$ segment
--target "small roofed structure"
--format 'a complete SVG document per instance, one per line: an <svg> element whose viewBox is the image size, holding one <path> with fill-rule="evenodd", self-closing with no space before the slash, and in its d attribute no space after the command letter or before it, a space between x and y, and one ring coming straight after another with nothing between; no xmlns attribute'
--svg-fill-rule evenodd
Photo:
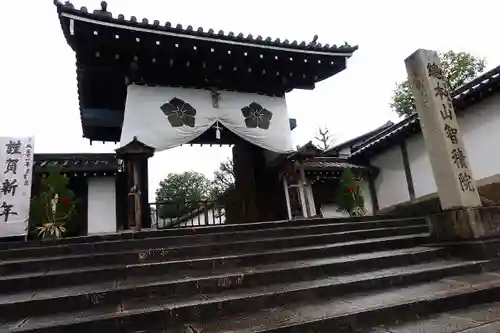
<svg viewBox="0 0 500 333"><path fill-rule="evenodd" d="M57 154L34 154L34 166L33 171L32 196L38 195L41 179L50 167L59 167L62 174L68 176L68 186L75 194L77 211L76 222L77 228L71 236L113 232L116 232L119 225L118 221L123 217L123 208L124 203L118 194L125 189L123 185L123 163L114 153L88 153L66 154L55 153Z"/></svg>
<svg viewBox="0 0 500 333"><path fill-rule="evenodd" d="M295 218L322 216L327 217L340 216L344 214L337 211L338 205L336 206L337 194L340 184L340 179L344 170L349 169L359 178L369 213L373 210L369 183L377 173L377 169L373 167L350 162L346 157L332 157L322 156L323 151L309 142L296 151L282 158L280 165L281 175L287 203L287 208L290 219Z"/></svg>

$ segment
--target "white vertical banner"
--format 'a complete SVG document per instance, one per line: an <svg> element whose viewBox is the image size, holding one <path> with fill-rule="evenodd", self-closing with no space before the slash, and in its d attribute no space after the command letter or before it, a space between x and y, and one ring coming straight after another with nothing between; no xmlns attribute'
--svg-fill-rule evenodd
<svg viewBox="0 0 500 333"><path fill-rule="evenodd" d="M21 236L26 235L28 226L30 207L33 167L34 141L34 137L0 137L0 237Z"/></svg>

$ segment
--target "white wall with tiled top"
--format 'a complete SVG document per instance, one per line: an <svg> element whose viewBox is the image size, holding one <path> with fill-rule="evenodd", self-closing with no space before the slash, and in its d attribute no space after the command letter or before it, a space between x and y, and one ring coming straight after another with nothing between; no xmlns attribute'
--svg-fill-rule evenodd
<svg viewBox="0 0 500 333"><path fill-rule="evenodd" d="M500 95L497 94L479 103L458 114L458 120L469 162L475 179L479 181L492 176L500 174ZM381 170L375 182L380 210L410 200L400 147L397 145L371 158L370 163ZM435 194L437 190L428 154L425 148L425 143L421 132L405 139L415 196L415 200L431 194Z"/></svg>

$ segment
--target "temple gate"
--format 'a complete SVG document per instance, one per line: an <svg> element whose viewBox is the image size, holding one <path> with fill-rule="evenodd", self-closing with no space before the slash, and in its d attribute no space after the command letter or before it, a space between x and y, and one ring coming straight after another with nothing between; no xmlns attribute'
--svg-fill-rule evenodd
<svg viewBox="0 0 500 333"><path fill-rule="evenodd" d="M346 61L358 47L318 44L316 36L310 43L240 35L186 27L144 19L140 21L133 16L128 20L121 14L115 17L108 11L106 2L101 2L101 9L91 13L84 7L77 9L70 3L56 3L61 25L67 42L75 52L83 136L93 141L121 142L117 153L124 161L127 186L127 227L148 227L150 223L148 202L147 159L157 152L183 144L205 144L234 145L233 155L236 178L236 190L241 201L241 220L250 221L284 219L288 218L283 187L278 171L269 166L270 162L281 154L292 151L291 132L294 123L289 118L284 94L294 89L314 89L316 83L332 76L346 68Z"/></svg>

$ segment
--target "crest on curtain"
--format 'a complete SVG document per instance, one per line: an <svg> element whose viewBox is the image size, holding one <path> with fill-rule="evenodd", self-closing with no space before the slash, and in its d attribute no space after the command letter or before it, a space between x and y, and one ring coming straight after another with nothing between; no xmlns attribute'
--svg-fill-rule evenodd
<svg viewBox="0 0 500 333"><path fill-rule="evenodd" d="M258 128L266 130L269 128L273 114L272 112L266 109L262 106L256 102L252 102L251 104L241 109L243 115L245 119L245 124L247 128Z"/></svg>
<svg viewBox="0 0 500 333"><path fill-rule="evenodd" d="M191 105L176 97L173 97L169 102L164 104L160 107L163 112L167 117L168 120L172 127L180 127L184 126L194 127L195 123L196 113L196 109L191 106Z"/></svg>

